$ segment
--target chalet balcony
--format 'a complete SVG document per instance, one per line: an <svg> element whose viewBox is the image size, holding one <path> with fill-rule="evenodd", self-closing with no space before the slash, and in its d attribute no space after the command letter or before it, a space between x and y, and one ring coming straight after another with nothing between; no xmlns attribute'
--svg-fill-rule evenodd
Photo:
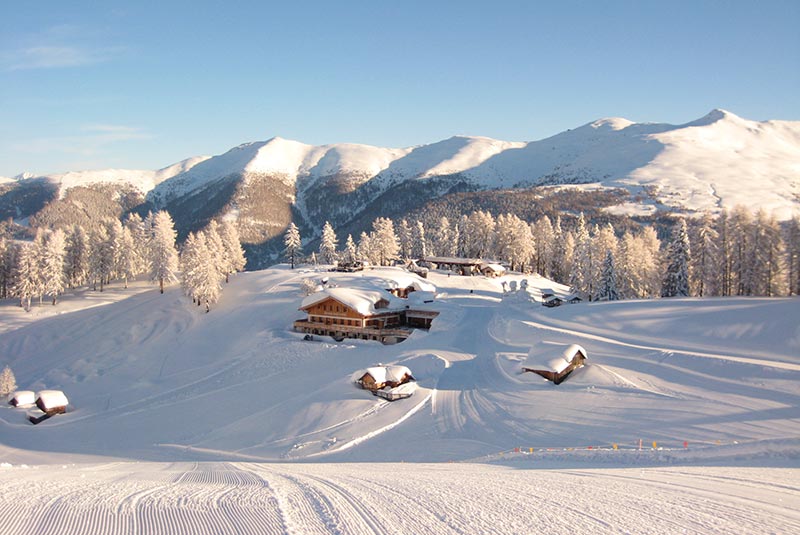
<svg viewBox="0 0 800 535"><path fill-rule="evenodd" d="M328 324L320 322L312 322L305 319L295 320L293 326L295 331L313 335L330 336L337 340L342 340L346 338L354 339L373 340L379 341L386 344L396 343L404 340L409 337L413 329L400 326L395 326L384 328L365 327L334 324Z"/></svg>

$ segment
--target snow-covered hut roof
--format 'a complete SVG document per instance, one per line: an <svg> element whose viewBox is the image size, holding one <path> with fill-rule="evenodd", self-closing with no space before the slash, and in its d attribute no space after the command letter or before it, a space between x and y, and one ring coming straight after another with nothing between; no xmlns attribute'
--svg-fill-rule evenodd
<svg viewBox="0 0 800 535"><path fill-rule="evenodd" d="M494 263L480 263L480 270L483 271L489 270L498 273L506 273L506 268L500 264Z"/></svg>
<svg viewBox="0 0 800 535"><path fill-rule="evenodd" d="M327 299L331 298L335 300L365 316L375 314L381 312L391 311L405 308L403 304L398 304L395 297L390 293L384 290L378 289L372 290L360 288L350 288L338 287L336 288L328 288L310 295L303 299L300 309L303 310ZM381 299L386 301L390 304L385 308L379 310L374 307Z"/></svg>
<svg viewBox="0 0 800 535"><path fill-rule="evenodd" d="M46 390L37 392L37 405L40 401L44 410L48 410L59 407L66 407L68 404L68 399L62 391L54 390Z"/></svg>
<svg viewBox="0 0 800 535"><path fill-rule="evenodd" d="M396 365L388 366L385 368L386 372L386 381L391 382L396 382L402 380L405 375L412 376L411 371L406 366Z"/></svg>
<svg viewBox="0 0 800 535"><path fill-rule="evenodd" d="M407 288L411 287L416 291L436 292L436 286L426 281L420 280L418 277L402 273L398 273L384 278L381 285L384 289Z"/></svg>
<svg viewBox="0 0 800 535"><path fill-rule="evenodd" d="M16 391L8 396L7 401L17 406L26 405L31 405L35 403L35 393L32 391Z"/></svg>
<svg viewBox="0 0 800 535"><path fill-rule="evenodd" d="M581 346L577 344L572 344L540 343L530 349L526 360L523 366L524 368L548 371L559 373L566 369L578 353L582 354L584 358L587 358L586 350Z"/></svg>

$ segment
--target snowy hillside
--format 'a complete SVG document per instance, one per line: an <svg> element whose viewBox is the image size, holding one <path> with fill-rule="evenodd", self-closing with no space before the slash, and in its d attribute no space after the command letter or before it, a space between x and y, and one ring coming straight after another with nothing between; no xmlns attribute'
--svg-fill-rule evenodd
<svg viewBox="0 0 800 535"><path fill-rule="evenodd" d="M532 533L531 524L547 525L549 533L788 533L800 530L800 389L800 301L796 299L672 299L574 304L550 310L530 301L536 289L568 290L545 279L529 275L529 291L503 295L502 283L523 279L518 274L494 280L429 273L439 295L431 305L441 312L429 332L419 331L398 345L318 337L308 342L289 330L302 300L301 281L329 277L331 285L366 287L398 276L399 269L385 268L354 274L290 270L285 266L233 276L217 308L206 315L172 287L163 295L145 283L68 296L56 307L45 305L27 313L8 300L0 306L0 363L12 366L21 389L62 389L70 399L69 411L33 427L21 409L0 405L0 509L4 533L58 532L327 533ZM558 386L520 369L530 347L545 342L581 344L588 352L587 364ZM352 385L352 372L380 364L408 366L419 384L413 397L390 403Z"/></svg>
<svg viewBox="0 0 800 535"><path fill-rule="evenodd" d="M548 310L517 295L504 297L498 280L431 275L441 294L435 304L441 313L429 333L419 331L395 347L360 341L304 341L289 328L300 317L300 281L320 274L279 269L240 274L226 287L219 307L206 315L174 289L163 296L153 289L104 306L81 308L105 297L93 291L55 307L36 307L31 316L9 303L2 307L0 355L14 370L21 389L63 389L72 404L70 412L33 428L17 409L0 408L0 443L16 448L145 459L346 460L357 461L438 461L475 459L520 446L527 448L632 446L640 439L679 449L684 440L699 447L738 442L757 452L773 441L800 437L798 382L800 378L800 302L796 299L743 299L626 301L610 304L579 304ZM580 344L589 351L589 365L558 387L519 370L530 346L542 340ZM414 397L391 404L352 387L351 373L381 363L408 366L420 384ZM364 282L359 274L324 274L341 287ZM554 287L547 279L530 278L531 287ZM374 270L369 276L389 276L391 271ZM57 315L35 319L40 313Z"/></svg>
<svg viewBox="0 0 800 535"><path fill-rule="evenodd" d="M264 142L247 143L212 158L196 157L159 171L110 170L67 173L48 177L65 188L93 182L132 183L159 207L215 183L231 178L268 177L279 180L294 193L296 208L304 215L307 207L324 188L326 182L348 177L347 191L369 183L362 195L345 201L349 212L354 214L393 185L414 179L458 176L480 189L505 188L545 184L586 184L626 188L637 198L633 203L616 209L635 213L650 213L658 206L691 211L732 207L737 204L764 208L784 220L800 212L800 123L785 121L749 121L724 110L714 110L704 117L683 125L636 123L620 118L602 119L536 142L506 142L483 137L456 136L433 144L398 149L349 144L313 146L276 137Z"/></svg>

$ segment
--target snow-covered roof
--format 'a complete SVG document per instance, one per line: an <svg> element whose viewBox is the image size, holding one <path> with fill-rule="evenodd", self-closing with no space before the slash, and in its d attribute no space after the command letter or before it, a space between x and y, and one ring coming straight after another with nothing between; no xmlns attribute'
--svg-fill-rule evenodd
<svg viewBox="0 0 800 535"><path fill-rule="evenodd" d="M62 391L54 390L45 390L37 392L37 404L40 400L43 408L47 410L58 407L66 407L68 404L68 399Z"/></svg>
<svg viewBox="0 0 800 535"><path fill-rule="evenodd" d="M401 310L405 308L403 304L397 303L397 299L390 293L381 289L369 290L371 289L338 287L336 288L328 288L310 295L303 299L300 309L303 310L327 299L331 298L335 300L365 316L372 315L382 312L387 312L397 310ZM389 304L386 308L376 309L374 305L382 300L387 300Z"/></svg>
<svg viewBox="0 0 800 535"><path fill-rule="evenodd" d="M395 365L391 366L386 366L386 380L392 382L396 382L402 380L405 375L412 376L411 371L407 367L399 365Z"/></svg>
<svg viewBox="0 0 800 535"><path fill-rule="evenodd" d="M412 381L413 382L408 382L388 390L387 392L391 393L400 394L406 394L410 395L414 393L417 388L417 383Z"/></svg>
<svg viewBox="0 0 800 535"><path fill-rule="evenodd" d="M360 370L354 373L351 378L353 382L358 382L366 373L370 374L376 383L395 382L402 380L405 375L412 376L410 369L405 366L397 365L393 365L391 366L375 366Z"/></svg>
<svg viewBox="0 0 800 535"><path fill-rule="evenodd" d="M560 344L548 342L543 342L531 348L523 365L524 368L549 371L559 373L568 367L575 355L581 353L586 359L587 355L586 351L582 346L575 344Z"/></svg>
<svg viewBox="0 0 800 535"><path fill-rule="evenodd" d="M483 271L488 270L494 271L492 272L502 273L506 271L506 268L499 264L495 263L481 263L479 268Z"/></svg>
<svg viewBox="0 0 800 535"><path fill-rule="evenodd" d="M386 289L403 288L414 288L415 291L419 291L436 292L436 286L417 277L412 275L401 273L397 273L383 279L381 286Z"/></svg>
<svg viewBox="0 0 800 535"><path fill-rule="evenodd" d="M20 405L35 404L35 393L32 391L18 391L13 393L8 396L8 402L16 401L16 405Z"/></svg>

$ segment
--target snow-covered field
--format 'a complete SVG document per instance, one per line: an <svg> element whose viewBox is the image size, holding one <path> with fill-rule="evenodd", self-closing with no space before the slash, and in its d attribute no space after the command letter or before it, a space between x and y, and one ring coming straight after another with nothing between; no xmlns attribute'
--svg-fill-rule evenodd
<svg viewBox="0 0 800 535"><path fill-rule="evenodd" d="M800 528L800 299L698 299L587 303L548 309L502 293L499 280L430 274L439 291L439 316L431 328L394 347L359 341L303 340L289 329L298 312L302 278L328 276L343 287L363 274L314 273L278 268L236 275L226 287L220 304L208 314L190 304L175 287L163 295L145 285L66 297L59 306L35 307L29 315L9 301L0 306L0 364L10 364L22 389L62 389L70 399L69 411L33 427L19 408L0 407L0 533L130 532L375 533L605 533L788 533ZM588 350L588 364L558 387L519 369L531 345L543 341L580 344ZM413 397L390 404L348 383L353 371L380 363L408 365L420 384ZM552 287L552 282L528 276L531 286ZM372 270L367 277L391 275L392 270Z"/></svg>

